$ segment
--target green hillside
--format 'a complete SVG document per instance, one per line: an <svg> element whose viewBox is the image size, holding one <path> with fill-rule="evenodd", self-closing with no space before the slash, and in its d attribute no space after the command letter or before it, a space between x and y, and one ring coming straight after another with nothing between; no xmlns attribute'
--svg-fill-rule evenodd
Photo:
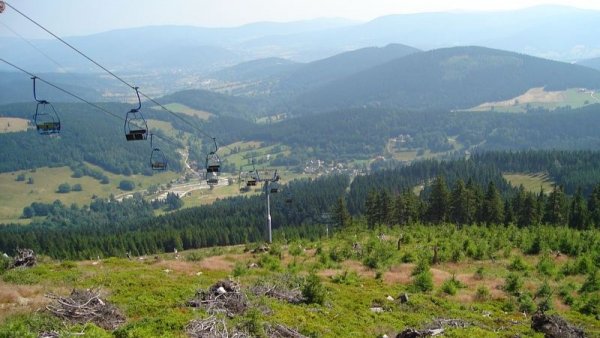
<svg viewBox="0 0 600 338"><path fill-rule="evenodd" d="M296 110L311 109L321 110L366 105L387 107L464 109L476 106L482 103L511 99L535 87L543 87L550 91L581 87L595 89L600 87L600 72L581 66L557 62L509 52L479 47L454 47L434 50L406 56L375 67L323 86L300 96L295 102L299 106Z"/></svg>

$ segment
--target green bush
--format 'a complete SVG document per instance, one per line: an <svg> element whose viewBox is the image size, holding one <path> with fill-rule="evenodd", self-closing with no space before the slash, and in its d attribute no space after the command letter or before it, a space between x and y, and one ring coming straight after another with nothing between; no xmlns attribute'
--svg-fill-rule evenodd
<svg viewBox="0 0 600 338"><path fill-rule="evenodd" d="M307 277L302 289L302 294L305 299L306 303L311 304L318 304L323 305L326 297L326 290L321 281L319 277L316 274L312 273Z"/></svg>
<svg viewBox="0 0 600 338"><path fill-rule="evenodd" d="M360 282L360 278L356 272L352 271L344 270L343 272L339 273L334 276L331 277L332 281L333 282L337 284L352 285L356 285Z"/></svg>
<svg viewBox="0 0 600 338"><path fill-rule="evenodd" d="M540 259L536 267L538 272L543 275L548 276L552 276L556 274L556 266L554 262L548 255L549 254L544 254Z"/></svg>
<svg viewBox="0 0 600 338"><path fill-rule="evenodd" d="M423 271L414 276L413 277L413 285L412 283L413 288L417 291L423 292L427 292L433 290L433 281L432 274L428 269L427 271Z"/></svg>
<svg viewBox="0 0 600 338"><path fill-rule="evenodd" d="M524 292L519 296L518 300L519 306L519 310L522 312L528 313L532 313L536 311L536 305L532 298L530 293L526 292Z"/></svg>
<svg viewBox="0 0 600 338"><path fill-rule="evenodd" d="M59 193L67 193L71 192L71 188L70 184L66 183L63 183L59 185L57 191Z"/></svg>
<svg viewBox="0 0 600 338"><path fill-rule="evenodd" d="M600 291L600 276L598 270L592 272L590 272L586 280L582 286L580 290L580 292L591 292Z"/></svg>
<svg viewBox="0 0 600 338"><path fill-rule="evenodd" d="M11 263L11 259L3 256L4 255L0 255L0 275L4 273L9 267Z"/></svg>
<svg viewBox="0 0 600 338"><path fill-rule="evenodd" d="M546 279L540 286L536 292L535 295L536 298L544 298L548 297L553 293L551 288Z"/></svg>
<svg viewBox="0 0 600 338"><path fill-rule="evenodd" d="M123 190L124 191L131 191L135 189L135 184L133 181L129 180L121 180L119 184L119 189Z"/></svg>
<svg viewBox="0 0 600 338"><path fill-rule="evenodd" d="M515 256L508 267L510 271L524 271L528 270L528 266L521 256Z"/></svg>
<svg viewBox="0 0 600 338"><path fill-rule="evenodd" d="M248 267L243 262L239 261L237 261L232 272L232 273L234 277L238 277L244 275L248 272Z"/></svg>
<svg viewBox="0 0 600 338"><path fill-rule="evenodd" d="M457 280L455 275L453 274L451 278L445 280L441 287L441 290L445 293L450 295L454 295L456 294L458 289L463 288L466 286L458 280Z"/></svg>
<svg viewBox="0 0 600 338"><path fill-rule="evenodd" d="M598 316L600 315L600 294L598 293L594 293L588 297L584 298L582 304L579 309L579 312L584 313L582 314Z"/></svg>
<svg viewBox="0 0 600 338"><path fill-rule="evenodd" d="M523 284L523 282L521 278L518 274L514 273L509 273L505 280L504 290L510 293L515 294L519 293L520 290Z"/></svg>
<svg viewBox="0 0 600 338"><path fill-rule="evenodd" d="M475 300L480 301L486 301L490 298L491 294L489 288L484 285L480 285L477 289L475 295Z"/></svg>

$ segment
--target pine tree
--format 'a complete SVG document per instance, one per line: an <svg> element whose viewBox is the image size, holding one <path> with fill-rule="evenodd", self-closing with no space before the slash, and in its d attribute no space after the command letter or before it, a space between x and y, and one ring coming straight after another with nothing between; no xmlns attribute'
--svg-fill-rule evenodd
<svg viewBox="0 0 600 338"><path fill-rule="evenodd" d="M587 213L587 206L583 197L581 187L578 188L575 195L571 203L569 218L569 225L571 228L582 229L586 229Z"/></svg>
<svg viewBox="0 0 600 338"><path fill-rule="evenodd" d="M527 192L525 199L523 200L521 209L519 213L518 224L520 227L524 227L533 225L537 224L538 217L537 212L537 204L536 199L533 194Z"/></svg>
<svg viewBox="0 0 600 338"><path fill-rule="evenodd" d="M344 228L349 226L351 222L350 214L347 209L345 200L343 197L339 197L333 211L334 222L336 227L340 228Z"/></svg>
<svg viewBox="0 0 600 338"><path fill-rule="evenodd" d="M367 197L365 204L365 214L366 212L367 225L369 229L373 229L376 225L378 220L378 204L377 206L378 198L378 194L374 191L370 191Z"/></svg>
<svg viewBox="0 0 600 338"><path fill-rule="evenodd" d="M500 224L504 221L503 208L504 207L499 193L493 181L489 181L488 188L484 199L483 206L483 214L484 222L489 225L492 224Z"/></svg>
<svg viewBox="0 0 600 338"><path fill-rule="evenodd" d="M460 226L466 224L470 221L469 208L469 192L466 188L464 182L460 178L456 183L451 195L450 201L449 220L454 223Z"/></svg>
<svg viewBox="0 0 600 338"><path fill-rule="evenodd" d="M589 219L590 223L596 227L600 227L600 184L595 186L588 200L588 205Z"/></svg>
<svg viewBox="0 0 600 338"><path fill-rule="evenodd" d="M554 225L562 225L566 224L567 218L566 199L563 190L561 186L555 185L546 202L543 219L543 223Z"/></svg>
<svg viewBox="0 0 600 338"><path fill-rule="evenodd" d="M438 224L446 221L448 213L449 207L449 194L447 186L445 180L442 176L438 176L434 182L432 186L431 192L428 200L429 204L428 211L428 220L433 223Z"/></svg>

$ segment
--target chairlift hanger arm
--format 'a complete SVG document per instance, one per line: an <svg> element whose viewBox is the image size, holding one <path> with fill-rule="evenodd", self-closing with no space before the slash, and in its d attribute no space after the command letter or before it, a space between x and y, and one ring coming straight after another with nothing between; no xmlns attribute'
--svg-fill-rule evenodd
<svg viewBox="0 0 600 338"><path fill-rule="evenodd" d="M37 76L32 76L31 78L33 81L33 92L34 100L38 102L40 104L48 104L48 101L44 100L41 100L37 99L36 86L36 82Z"/></svg>

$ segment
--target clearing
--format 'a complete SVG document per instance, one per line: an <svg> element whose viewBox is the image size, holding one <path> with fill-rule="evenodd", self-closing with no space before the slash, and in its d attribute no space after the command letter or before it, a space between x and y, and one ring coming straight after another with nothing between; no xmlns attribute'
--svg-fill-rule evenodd
<svg viewBox="0 0 600 338"><path fill-rule="evenodd" d="M526 191L538 193L542 187L546 193L551 192L553 188L554 182L548 177L546 173L504 173L503 176L513 187L518 187L522 184Z"/></svg>
<svg viewBox="0 0 600 338"><path fill-rule="evenodd" d="M0 133L17 132L27 131L28 126L29 124L29 120L19 118L7 117L0 117Z"/></svg>
<svg viewBox="0 0 600 338"><path fill-rule="evenodd" d="M484 103L476 107L466 110L469 111L496 111L512 113L523 113L532 108L540 108L552 110L562 107L569 106L573 108L577 108L591 104L600 102L594 95L594 91L580 88L575 88L562 91L547 91L542 87L530 89L520 96L504 101L492 102Z"/></svg>
<svg viewBox="0 0 600 338"><path fill-rule="evenodd" d="M191 116L197 117L203 120L207 120L214 115L212 113L195 109L192 108L180 103L171 103L164 106L173 112L185 114ZM153 107L153 109L158 110L163 110L159 107Z"/></svg>

